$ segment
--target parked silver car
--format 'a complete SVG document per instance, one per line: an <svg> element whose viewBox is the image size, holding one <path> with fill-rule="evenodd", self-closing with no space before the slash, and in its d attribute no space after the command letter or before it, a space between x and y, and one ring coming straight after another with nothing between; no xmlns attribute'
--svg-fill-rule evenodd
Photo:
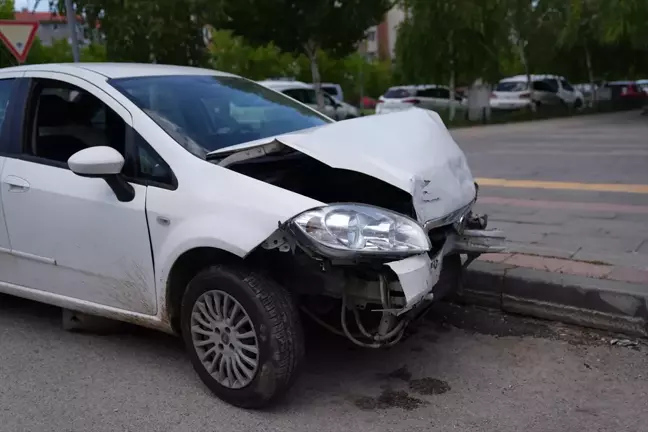
<svg viewBox="0 0 648 432"><path fill-rule="evenodd" d="M516 110L530 108L537 108L541 106L566 106L578 109L583 106L584 97L582 93L571 85L564 77L553 75L530 75L532 86L528 86L527 75L520 75L500 80L491 96L491 108L498 110Z"/></svg>
<svg viewBox="0 0 648 432"><path fill-rule="evenodd" d="M435 111L443 111L448 110L452 103L457 109L465 107L465 99L457 93L452 101L450 99L450 91L448 87L437 85L420 85L418 86L399 86L388 89L385 94L380 97L376 109L376 114L382 114L405 110L413 107L417 107Z"/></svg>

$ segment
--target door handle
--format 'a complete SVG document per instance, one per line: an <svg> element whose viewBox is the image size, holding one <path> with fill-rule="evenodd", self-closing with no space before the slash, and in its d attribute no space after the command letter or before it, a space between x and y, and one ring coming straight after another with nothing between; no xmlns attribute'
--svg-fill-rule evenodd
<svg viewBox="0 0 648 432"><path fill-rule="evenodd" d="M30 186L29 182L22 178L10 175L4 179L4 183L8 185L9 192L25 192L29 190Z"/></svg>

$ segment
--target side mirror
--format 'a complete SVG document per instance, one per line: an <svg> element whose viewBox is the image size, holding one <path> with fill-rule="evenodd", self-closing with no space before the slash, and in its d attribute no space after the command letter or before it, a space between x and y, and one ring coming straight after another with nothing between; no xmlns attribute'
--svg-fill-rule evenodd
<svg viewBox="0 0 648 432"><path fill-rule="evenodd" d="M81 176L100 177L119 174L121 171L125 162L123 156L113 148L105 146L97 146L84 149L72 155L68 160L68 166L74 173Z"/></svg>
<svg viewBox="0 0 648 432"><path fill-rule="evenodd" d="M120 202L131 202L135 196L134 188L122 177L121 172L125 162L123 156L113 148L105 146L98 146L84 149L79 151L71 156L68 160L68 165L71 171L82 177L103 178L111 188Z"/></svg>

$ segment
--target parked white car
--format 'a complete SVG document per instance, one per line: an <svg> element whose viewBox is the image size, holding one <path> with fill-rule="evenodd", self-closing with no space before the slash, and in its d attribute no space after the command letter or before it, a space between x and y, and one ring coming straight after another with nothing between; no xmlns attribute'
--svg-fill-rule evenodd
<svg viewBox="0 0 648 432"><path fill-rule="evenodd" d="M491 95L491 108L498 110L517 110L545 106L565 106L578 109L584 106L584 95L576 89L563 77L555 75L531 75L531 89L529 87L526 75L519 75L500 80Z"/></svg>
<svg viewBox="0 0 648 432"><path fill-rule="evenodd" d="M436 113L417 109L395 114L337 122L300 103L249 80L213 70L148 64L36 64L0 70L0 105L7 107L0 121L0 292L54 305L80 313L105 317L182 335L192 364L205 385L223 400L240 407L260 407L276 400L290 387L303 360L304 343L298 310L363 347L376 348L397 344L409 323L428 309L432 301L457 288L462 268L483 252L501 250L501 234L485 230L486 220L471 213L478 194L465 158ZM374 329L366 319L381 323Z"/></svg>
<svg viewBox="0 0 648 432"><path fill-rule="evenodd" d="M271 89L282 93L306 105L318 110L316 95L313 85L297 81L286 81L282 80L272 81L268 80L266 81L260 81L259 84ZM324 91L323 93L325 105L322 113L335 120L343 120L358 117L359 113L358 109L349 104L338 100Z"/></svg>
<svg viewBox="0 0 648 432"><path fill-rule="evenodd" d="M464 108L466 103L465 98L457 94L452 102L450 100L450 91L448 87L437 85L418 85L414 86L398 86L389 88L384 95L380 96L379 100L376 106L376 114L383 114L400 111L416 107L436 111L447 111L452 103L458 109Z"/></svg>

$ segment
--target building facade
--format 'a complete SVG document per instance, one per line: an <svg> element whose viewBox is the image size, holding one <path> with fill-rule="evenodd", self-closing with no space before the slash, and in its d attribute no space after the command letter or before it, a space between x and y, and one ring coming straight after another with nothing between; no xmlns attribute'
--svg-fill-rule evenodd
<svg viewBox="0 0 648 432"><path fill-rule="evenodd" d="M50 12L33 12L23 9L24 10L15 12L15 19L19 21L27 21L38 22L39 26L37 36L43 45L50 46L55 40L67 39L71 44L71 35L66 16ZM90 42L85 36L86 32L81 17L77 17L76 31L78 36L79 44L84 45Z"/></svg>
<svg viewBox="0 0 648 432"><path fill-rule="evenodd" d="M383 61L393 61L395 57L395 49L399 26L406 19L406 11L401 6L396 6L385 14L382 21L377 25L369 28L366 33L366 38L359 44L359 51L369 60L379 59Z"/></svg>

